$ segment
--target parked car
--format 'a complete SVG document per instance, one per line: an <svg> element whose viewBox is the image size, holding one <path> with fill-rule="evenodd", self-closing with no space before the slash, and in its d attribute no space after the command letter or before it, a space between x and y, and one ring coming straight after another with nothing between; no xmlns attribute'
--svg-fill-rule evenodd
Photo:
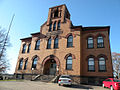
<svg viewBox="0 0 120 90"><path fill-rule="evenodd" d="M104 80L102 85L103 87L107 87L111 89L112 90L120 90L120 80L112 78L107 78L109 79Z"/></svg>
<svg viewBox="0 0 120 90"><path fill-rule="evenodd" d="M59 86L62 85L70 85L71 86L72 85L72 81L70 76L68 75L61 75L58 81Z"/></svg>

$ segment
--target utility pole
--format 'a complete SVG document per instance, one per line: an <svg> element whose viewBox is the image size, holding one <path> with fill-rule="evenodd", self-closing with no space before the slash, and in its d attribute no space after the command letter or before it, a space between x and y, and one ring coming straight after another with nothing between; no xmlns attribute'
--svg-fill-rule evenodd
<svg viewBox="0 0 120 90"><path fill-rule="evenodd" d="M1 59L1 58L4 52L5 47L8 37L8 35L10 31L12 24L15 14L13 14L10 24L8 30L7 34L5 38L5 39L2 50L1 49L0 57L0 61Z"/></svg>

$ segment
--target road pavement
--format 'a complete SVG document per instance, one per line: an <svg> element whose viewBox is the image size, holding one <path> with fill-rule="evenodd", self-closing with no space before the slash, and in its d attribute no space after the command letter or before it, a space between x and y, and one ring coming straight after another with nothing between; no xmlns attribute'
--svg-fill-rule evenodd
<svg viewBox="0 0 120 90"><path fill-rule="evenodd" d="M52 83L48 83L37 81L28 81L24 80L26 81L0 81L0 90L110 90L106 88L104 89L103 87L99 86L85 85L72 85L71 87L67 86L58 86L58 84Z"/></svg>

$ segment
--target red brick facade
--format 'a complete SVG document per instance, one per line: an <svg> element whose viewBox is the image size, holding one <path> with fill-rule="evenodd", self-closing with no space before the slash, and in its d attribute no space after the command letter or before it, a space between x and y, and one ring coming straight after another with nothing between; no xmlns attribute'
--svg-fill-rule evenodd
<svg viewBox="0 0 120 90"><path fill-rule="evenodd" d="M98 27L91 27L73 26L72 22L70 20L70 15L65 5L61 5L59 6L53 7L49 9L48 18L46 22L41 26L40 31L41 32L31 34L31 37L21 39L21 46L19 54L15 72L16 76L18 74L24 75L31 74L32 72L31 68L32 68L34 58L36 57L37 61L36 65L34 71L33 69L34 74L61 74L68 74L73 76L77 76L81 78L80 80L84 82L85 81L86 83L86 78L92 77L111 77L113 76L112 71L113 73L112 64L111 55L109 37L110 26ZM25 69L24 70L26 58L28 61ZM31 44L31 46L29 52L28 51L28 45ZM26 46L25 50L23 50L23 45L27 45ZM87 61L90 59L95 60L91 62ZM58 41L54 42L57 36ZM39 40L38 45L37 47L36 44L37 40L38 42ZM20 61L22 58L21 67L20 65ZM88 40L89 36L91 40L89 42ZM54 44L58 45L57 49ZM48 44L50 39L50 47ZM89 68L94 69L92 70L88 70ZM39 49L35 50L35 48L36 47ZM55 70L51 68L51 67L55 68ZM69 36L71 36L69 41ZM56 73L54 73L50 72L52 71ZM24 51L24 53L21 52ZM21 68L21 69L18 68L22 67ZM71 59L72 56L72 61ZM66 60L69 59L68 61ZM101 60L103 61L98 61Z"/></svg>

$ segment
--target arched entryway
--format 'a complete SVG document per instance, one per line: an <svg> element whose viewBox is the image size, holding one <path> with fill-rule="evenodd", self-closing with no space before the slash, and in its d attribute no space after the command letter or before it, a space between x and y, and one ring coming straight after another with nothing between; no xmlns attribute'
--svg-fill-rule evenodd
<svg viewBox="0 0 120 90"><path fill-rule="evenodd" d="M49 61L48 59L44 65L44 69L43 73L46 75L55 75L56 73L56 61L54 59L50 59Z"/></svg>
<svg viewBox="0 0 120 90"><path fill-rule="evenodd" d="M60 63L58 58L56 56L52 55L48 56L44 59L42 63L43 67L43 74L48 75L54 75L59 73L59 67Z"/></svg>

